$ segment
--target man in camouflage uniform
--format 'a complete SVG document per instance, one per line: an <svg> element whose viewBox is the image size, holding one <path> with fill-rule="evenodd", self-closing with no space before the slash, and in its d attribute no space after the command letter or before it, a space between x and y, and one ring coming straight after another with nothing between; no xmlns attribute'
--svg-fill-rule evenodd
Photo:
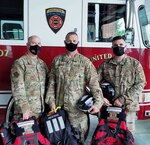
<svg viewBox="0 0 150 145"><path fill-rule="evenodd" d="M93 96L96 100L95 104L93 105L89 111L92 114L99 112L99 110L103 104L103 97L102 92L99 86L97 72L94 66L90 60L84 56L78 53L77 47L78 43L79 43L77 34L74 32L69 32L66 36L64 43L65 43L67 49L66 53L60 55L55 58L52 63L51 68L49 75L49 81L48 90L46 96L46 103L49 104L52 110L55 110L56 106L63 106L66 111L68 112L69 118L70 121L72 126L80 129L82 138L82 142L84 139L84 135L87 130L87 115L83 112L78 109L77 110L76 104L80 97L85 95L85 89L86 85L88 85L92 92Z"/></svg>
<svg viewBox="0 0 150 145"><path fill-rule="evenodd" d="M41 41L39 37L37 36L32 36L28 38L28 41L27 46L28 50L27 53L14 62L14 63L11 70L11 80L12 92L14 100L14 109L15 107L14 114L17 116L23 115L23 119L27 119L32 116L36 116L38 118L44 110L44 98L45 88L47 69L48 71L47 65L36 55L40 52L41 48Z"/></svg>
<svg viewBox="0 0 150 145"><path fill-rule="evenodd" d="M114 56L113 58L107 60L99 66L98 72L100 80L104 79L112 84L115 88L115 94L114 103L113 105L120 107L125 106L125 107L127 111L127 127L128 125L130 131L134 133L135 127L136 111L140 110L139 109L138 98L141 94L144 87L146 83L146 81L143 69L139 61L133 58L126 55L125 52L126 47L125 40L124 38L120 36L115 36L112 41L112 45ZM110 106L110 104L105 104L106 106Z"/></svg>

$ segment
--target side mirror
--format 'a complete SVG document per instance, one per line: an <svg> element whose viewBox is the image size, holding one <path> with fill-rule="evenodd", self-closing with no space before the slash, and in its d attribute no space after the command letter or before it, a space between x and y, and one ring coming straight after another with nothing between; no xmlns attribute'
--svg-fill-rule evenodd
<svg viewBox="0 0 150 145"><path fill-rule="evenodd" d="M132 28L128 29L127 28L125 34L126 42L127 43L131 44L129 45L134 45L134 29Z"/></svg>

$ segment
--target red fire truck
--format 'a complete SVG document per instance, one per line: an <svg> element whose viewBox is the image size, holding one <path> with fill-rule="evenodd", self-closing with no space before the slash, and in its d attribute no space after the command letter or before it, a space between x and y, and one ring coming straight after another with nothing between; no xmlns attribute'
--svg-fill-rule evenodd
<svg viewBox="0 0 150 145"><path fill-rule="evenodd" d="M37 0L0 0L1 4L0 5L0 124L4 121L8 121L13 107L13 101L11 92L10 77L10 70L14 61L26 52L26 44L28 36L37 35L41 37L43 48L39 56L50 66L52 61L55 56L65 51L64 44L64 36L70 31L75 31L79 36L79 52L88 57L93 62L96 67L105 60L112 57L111 41L114 36L119 35L124 35L126 38L127 48L127 54L139 60L143 67L146 75L147 83L142 95L139 98L140 110L138 114L138 119L147 119L150 115L150 80L149 76L150 72L150 33L150 22L147 16L147 10L144 0L104 0L106 1L98 0L77 0L73 1L69 0L43 0L45 1Z"/></svg>

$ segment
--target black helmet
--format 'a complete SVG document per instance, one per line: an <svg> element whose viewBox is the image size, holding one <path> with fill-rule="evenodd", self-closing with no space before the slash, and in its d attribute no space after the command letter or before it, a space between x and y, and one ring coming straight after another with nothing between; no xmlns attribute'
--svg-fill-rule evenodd
<svg viewBox="0 0 150 145"><path fill-rule="evenodd" d="M112 100L115 96L115 90L112 84L109 82L105 80L103 80L100 82L100 86L102 90L103 94L103 96L109 100L109 101L113 101Z"/></svg>
<svg viewBox="0 0 150 145"><path fill-rule="evenodd" d="M92 106L94 104L95 98L93 98L93 97L89 95L84 95L86 96L83 96L79 99L77 103L77 107L82 111L87 112Z"/></svg>
<svg viewBox="0 0 150 145"><path fill-rule="evenodd" d="M78 100L77 104L77 108L78 108L82 111L86 112L91 108L95 101L95 97L94 99L93 96L92 96L89 88L87 86L86 89L87 94L83 96Z"/></svg>

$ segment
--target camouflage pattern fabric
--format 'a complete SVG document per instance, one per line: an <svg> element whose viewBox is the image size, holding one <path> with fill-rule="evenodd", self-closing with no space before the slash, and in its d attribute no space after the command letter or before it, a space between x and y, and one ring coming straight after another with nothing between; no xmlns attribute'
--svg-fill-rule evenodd
<svg viewBox="0 0 150 145"><path fill-rule="evenodd" d="M56 105L63 106L64 108L68 113L71 124L75 127L80 127L81 130L85 130L87 127L87 123L84 123L87 118L87 116L81 111L77 109L76 104L78 100L81 96L85 95L85 86L88 85L91 90L92 93L96 100L95 105L100 109L103 104L103 97L102 92L99 86L97 72L94 66L90 60L84 56L80 54L76 54L75 57L71 58L66 54L62 54L57 57L53 60L51 68L49 74L49 81L48 90L46 96L46 103L50 105L53 103L56 103Z"/></svg>
<svg viewBox="0 0 150 145"><path fill-rule="evenodd" d="M27 110L31 110L36 117L38 117L44 110L44 99L45 87L47 71L48 71L46 64L40 59L38 58L31 57L27 54L26 54L20 58L14 62L14 63L11 70L11 79L12 93L15 101L14 105L15 109L15 114L19 114L18 115L27 111Z"/></svg>
<svg viewBox="0 0 150 145"><path fill-rule="evenodd" d="M125 104L127 110L130 111L138 111L139 109L138 98L141 94L144 87L146 83L145 75L142 67L139 61L133 58L126 55L125 56L121 62L117 62L116 59L112 58L108 60L107 60L99 66L98 73L100 80L103 78L104 79L105 79L115 86L115 98L119 98L121 102L124 102L124 106ZM121 101L124 100L126 101Z"/></svg>

